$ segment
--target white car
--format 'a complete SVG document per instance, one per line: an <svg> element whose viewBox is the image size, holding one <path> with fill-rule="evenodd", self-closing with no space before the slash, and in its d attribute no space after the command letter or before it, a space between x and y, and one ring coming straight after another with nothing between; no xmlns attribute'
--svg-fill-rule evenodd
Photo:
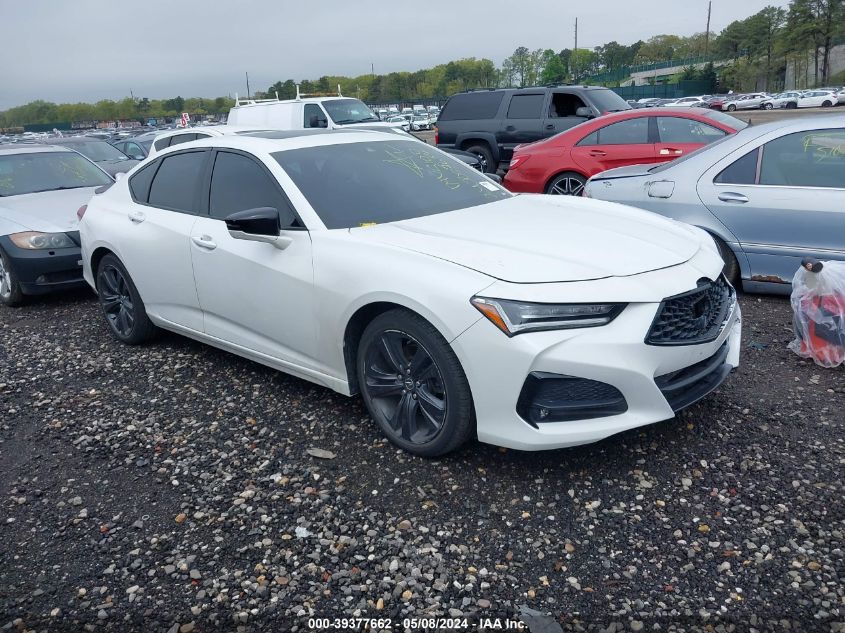
<svg viewBox="0 0 845 633"><path fill-rule="evenodd" d="M91 201L80 223L85 279L97 291L111 333L126 344L141 344L160 326L346 394L359 393L384 434L398 446L422 456L442 455L476 434L481 441L518 449L539 450L582 444L665 419L714 390L740 360L740 313L734 291L721 274L723 262L711 237L699 229L638 210L587 199L512 194L483 175L420 141L380 132L344 131L305 135L283 132L209 138L165 150Z"/></svg>
<svg viewBox="0 0 845 633"><path fill-rule="evenodd" d="M766 110L779 109L794 109L798 107L798 101L801 97L801 93L796 91L788 91L772 96L762 102L761 107Z"/></svg>
<svg viewBox="0 0 845 633"><path fill-rule="evenodd" d="M25 302L28 296L44 294L56 290L84 286L80 256L77 212L92 196L96 188L111 184L113 180L106 172L82 155L65 147L42 145L0 146L0 303L14 307Z"/></svg>
<svg viewBox="0 0 845 633"><path fill-rule="evenodd" d="M669 103L663 105L666 107L692 107L698 104L702 101L702 97L684 97Z"/></svg>
<svg viewBox="0 0 845 633"><path fill-rule="evenodd" d="M413 131L427 130L431 129L432 125L430 118L427 114L414 114L410 122L411 128Z"/></svg>
<svg viewBox="0 0 845 633"><path fill-rule="evenodd" d="M811 90L805 92L797 99L797 108L818 107L831 107L837 104L838 100L838 94L832 91L818 90Z"/></svg>
<svg viewBox="0 0 845 633"><path fill-rule="evenodd" d="M148 157L152 157L166 148L199 139L224 136L235 134L258 131L267 128L239 125L232 125L201 126L171 129L157 134L148 152Z"/></svg>
<svg viewBox="0 0 845 633"><path fill-rule="evenodd" d="M392 116L387 119L387 122L399 126L402 130L407 132L410 131L410 123L407 118L400 115Z"/></svg>

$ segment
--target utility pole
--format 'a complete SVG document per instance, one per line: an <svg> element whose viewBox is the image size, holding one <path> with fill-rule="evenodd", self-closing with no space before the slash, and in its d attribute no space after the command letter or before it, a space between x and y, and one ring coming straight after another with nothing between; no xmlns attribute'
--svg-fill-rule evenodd
<svg viewBox="0 0 845 633"><path fill-rule="evenodd" d="M247 98L250 99L251 97L249 82L248 72L245 72L246 80L247 94Z"/></svg>
<svg viewBox="0 0 845 633"><path fill-rule="evenodd" d="M576 17L575 21L574 44L574 48L572 58L573 81L577 81L577 68L576 64L577 62L578 40L578 18Z"/></svg>
<svg viewBox="0 0 845 633"><path fill-rule="evenodd" d="M374 80L374 63L371 63L371 76Z"/></svg>
<svg viewBox="0 0 845 633"><path fill-rule="evenodd" d="M712 6L712 0L709 0L708 4L707 25L705 33L705 56L709 54L709 40L711 20Z"/></svg>

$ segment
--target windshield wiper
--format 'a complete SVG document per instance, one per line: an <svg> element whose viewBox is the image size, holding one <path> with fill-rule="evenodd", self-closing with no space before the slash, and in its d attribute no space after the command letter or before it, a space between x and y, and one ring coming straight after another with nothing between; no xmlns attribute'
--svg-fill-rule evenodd
<svg viewBox="0 0 845 633"><path fill-rule="evenodd" d="M63 186L52 188L37 190L28 193L38 193L51 191L66 190L81 188L87 187L92 185L78 185L74 186Z"/></svg>
<svg viewBox="0 0 845 633"><path fill-rule="evenodd" d="M366 119L345 119L336 121L336 123L340 125L351 124L355 124L378 119L372 118L368 118Z"/></svg>

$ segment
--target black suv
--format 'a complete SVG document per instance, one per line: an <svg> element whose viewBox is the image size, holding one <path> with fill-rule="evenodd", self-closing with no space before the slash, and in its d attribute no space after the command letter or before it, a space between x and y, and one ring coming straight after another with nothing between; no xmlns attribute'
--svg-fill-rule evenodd
<svg viewBox="0 0 845 633"><path fill-rule="evenodd" d="M602 87L574 86L560 86L516 89L492 89L474 90L453 95L444 106L437 123L435 141L438 147L461 149L477 155L484 166L484 171L494 173L501 162L508 165L515 146L547 138L604 113L631 109L630 105L613 91Z"/></svg>

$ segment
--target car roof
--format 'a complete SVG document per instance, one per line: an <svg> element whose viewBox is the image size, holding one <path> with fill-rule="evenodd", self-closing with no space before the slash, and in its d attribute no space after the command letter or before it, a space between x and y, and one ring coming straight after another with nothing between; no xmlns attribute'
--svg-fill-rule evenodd
<svg viewBox="0 0 845 633"><path fill-rule="evenodd" d="M98 143L103 143L107 142L104 139L95 137L87 136L74 136L72 137L64 137L58 138L53 141L54 143L64 145L64 144L87 143L95 142Z"/></svg>
<svg viewBox="0 0 845 633"><path fill-rule="evenodd" d="M321 130L273 131L258 131L246 134L236 134L199 139L167 148L158 153L155 157L168 155L171 151L179 151L184 149L213 147L238 149L257 154L268 153L303 148L365 142L397 141L419 143L413 136L373 130Z"/></svg>
<svg viewBox="0 0 845 633"><path fill-rule="evenodd" d="M77 153L67 147L45 144L7 144L5 145L0 145L0 154L5 155L24 153L37 153L58 152Z"/></svg>

